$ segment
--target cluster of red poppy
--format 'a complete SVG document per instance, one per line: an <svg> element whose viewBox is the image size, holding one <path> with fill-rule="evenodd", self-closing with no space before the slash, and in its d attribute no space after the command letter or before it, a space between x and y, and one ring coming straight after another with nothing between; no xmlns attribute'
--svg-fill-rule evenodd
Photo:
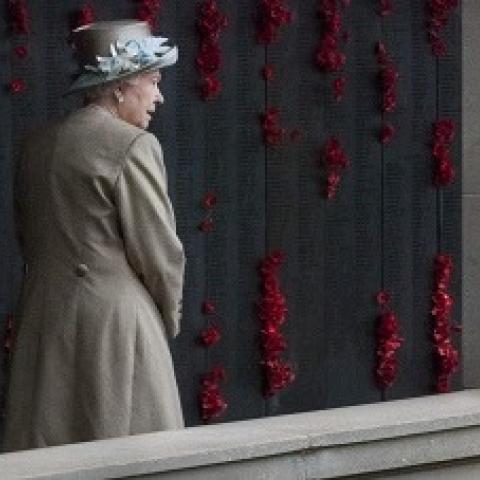
<svg viewBox="0 0 480 480"><path fill-rule="evenodd" d="M211 324L200 333L200 341L202 345L206 347L210 347L218 343L221 339L221 334L220 329L217 325ZM216 306L214 302L207 300L202 303L202 313L205 315L212 316L216 314Z"/></svg>
<svg viewBox="0 0 480 480"><path fill-rule="evenodd" d="M258 10L258 22L257 39L260 44L270 44L278 40L278 32L281 27L292 22L292 13L284 4L284 0L260 0Z"/></svg>
<svg viewBox="0 0 480 480"><path fill-rule="evenodd" d="M226 410L228 405L223 396L218 385L226 379L226 373L223 367L215 367L201 378L201 388L199 398L202 418L204 422L208 422L222 415Z"/></svg>
<svg viewBox="0 0 480 480"><path fill-rule="evenodd" d="M378 319L378 323L376 331L377 344L377 348L376 352L377 360L375 372L376 382L380 389L385 389L391 387L396 379L398 368L398 361L396 356L396 352L402 345L404 341L399 332L398 316L390 309L390 296L386 291L381 291L377 296L377 302L381 309L381 313Z"/></svg>
<svg viewBox="0 0 480 480"><path fill-rule="evenodd" d="M326 167L327 181L326 195L327 199L331 199L335 197L341 179L341 175L344 169L349 165L349 161L345 153L341 147L338 139L333 136L327 139L323 156L324 162Z"/></svg>
<svg viewBox="0 0 480 480"><path fill-rule="evenodd" d="M206 0L199 5L199 19L197 22L197 26L200 38L199 49L196 59L196 66L201 78L201 95L204 100L211 100L215 98L220 94L222 87L218 74L222 63L222 56L219 41L220 34L228 25L228 17L219 10L216 0Z"/></svg>
<svg viewBox="0 0 480 480"><path fill-rule="evenodd" d="M258 26L257 36L258 42L267 45L279 39L278 32L281 26L291 23L293 16L283 3L283 0L261 0L259 5ZM279 125L280 113L278 109L269 105L264 112L260 116L263 132L264 144L271 146L278 146L283 144L287 141L298 142L302 137L301 133L297 128L288 133L287 130ZM261 72L265 81L269 82L273 80L276 72L274 64L265 64Z"/></svg>
<svg viewBox="0 0 480 480"><path fill-rule="evenodd" d="M332 84L334 95L336 101L339 102L343 99L345 93L347 80L345 76L341 76L333 80Z"/></svg>
<svg viewBox="0 0 480 480"><path fill-rule="evenodd" d="M151 28L154 29L157 23L158 15L161 5L161 0L140 0L138 8L137 19L148 22Z"/></svg>
<svg viewBox="0 0 480 480"><path fill-rule="evenodd" d="M396 87L399 76L387 51L385 44L381 42L376 43L376 50L377 62L380 67L379 80L380 88L382 97L381 100L381 109L383 113L391 113L397 108L397 100ZM395 134L395 129L389 122L384 122L380 131L380 142L384 144L390 142Z"/></svg>
<svg viewBox="0 0 480 480"><path fill-rule="evenodd" d="M340 50L341 39L347 39L346 32L342 32L342 9L346 8L350 2L349 0L341 0L338 4L337 0L321 0L320 3L319 13L324 23L324 30L318 46L315 55L317 65L323 70L327 72L340 72L346 63L346 55ZM333 81L332 86L336 100L341 101L345 93L346 81L346 77L342 76Z"/></svg>
<svg viewBox="0 0 480 480"><path fill-rule="evenodd" d="M432 53L438 57L442 57L446 55L447 49L445 42L440 36L441 32L447 25L449 17L454 9L458 6L460 0L427 0L427 9L429 16L427 23L428 37L432 47Z"/></svg>
<svg viewBox="0 0 480 480"><path fill-rule="evenodd" d="M433 131L433 140L432 153L434 161L433 174L433 181L436 186L443 187L450 185L453 181L455 176L455 171L452 160L450 150L450 146L454 139L455 127L453 120L449 119L441 119L434 124Z"/></svg>
<svg viewBox="0 0 480 480"><path fill-rule="evenodd" d="M8 2L10 16L12 29L13 33L19 35L23 34L25 35L30 33L30 15L27 6L26 0L9 0L9 4Z"/></svg>
<svg viewBox="0 0 480 480"><path fill-rule="evenodd" d="M382 16L387 16L392 14L393 12L393 0L380 0L379 10L379 14Z"/></svg>
<svg viewBox="0 0 480 480"><path fill-rule="evenodd" d="M74 28L78 28L92 23L95 21L95 14L93 4L87 3L81 7L76 16Z"/></svg>
<svg viewBox="0 0 480 480"><path fill-rule="evenodd" d="M218 417L223 414L227 407L227 403L223 397L219 385L220 381L224 381L226 377L225 370L221 367L216 367L203 376L201 382L200 397L200 409L202 419L206 422ZM218 198L211 190L203 198L201 202L203 209L207 211L207 215L198 228L206 234L214 230L214 221L211 215L218 202ZM209 348L217 344L221 339L221 332L218 326L209 321L207 326L200 332L198 340L204 347ZM202 302L201 310L203 314L210 317L216 315L217 311L215 303L209 299Z"/></svg>
<svg viewBox="0 0 480 480"><path fill-rule="evenodd" d="M6 362L9 358L13 347L14 339L13 315L7 314L5 318L5 328L3 342L3 346Z"/></svg>
<svg viewBox="0 0 480 480"><path fill-rule="evenodd" d="M265 113L261 114L261 120L263 131L263 136L265 144L272 146L277 146L282 144L286 140L287 134L287 130L279 125L280 119L280 113L278 109L274 107L268 107Z"/></svg>
<svg viewBox="0 0 480 480"><path fill-rule="evenodd" d="M438 254L435 259L434 264L434 290L432 298L433 302L432 315L434 318L434 330L433 337L434 349L437 359L437 381L436 388L438 393L444 393L450 391L450 378L458 368L459 362L459 356L458 352L452 343L451 334L451 330L459 330L459 327L452 326L450 322L450 316L454 303L454 299L448 292L449 287L453 270L453 260L451 256L446 254Z"/></svg>
<svg viewBox="0 0 480 480"><path fill-rule="evenodd" d="M212 192L208 192L205 196L202 201L202 206L207 212L207 216L200 224L198 228L205 233L211 233L215 228L215 223L212 217L213 210L216 205L218 200L216 195Z"/></svg>
<svg viewBox="0 0 480 480"><path fill-rule="evenodd" d="M396 110L397 104L396 86L398 81L399 75L389 55L385 46L382 42L378 42L376 46L377 57L377 61L380 67L380 86L382 94L382 100L381 107L383 112L390 113Z"/></svg>
<svg viewBox="0 0 480 480"><path fill-rule="evenodd" d="M8 4L12 33L19 36L24 35L28 35L30 32L30 15L27 6L26 0L9 0ZM24 92L27 87L26 81L22 78L15 78L10 81L9 88L11 93L16 94ZM26 45L17 45L13 51L19 59L24 59L28 55L28 51Z"/></svg>
<svg viewBox="0 0 480 480"><path fill-rule="evenodd" d="M258 308L258 316L262 324L261 333L262 358L265 374L265 387L264 392L265 396L272 396L285 388L295 380L295 374L291 365L281 359L281 354L287 349L287 343L280 330L281 326L285 323L287 311L286 300L280 289L278 274L279 267L285 262L285 256L283 252L275 251L262 261L260 267L260 273L262 281L262 296Z"/></svg>

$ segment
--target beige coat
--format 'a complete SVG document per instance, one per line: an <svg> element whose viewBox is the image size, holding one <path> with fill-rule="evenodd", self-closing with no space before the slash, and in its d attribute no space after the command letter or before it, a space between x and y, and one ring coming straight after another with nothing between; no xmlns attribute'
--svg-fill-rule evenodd
<svg viewBox="0 0 480 480"><path fill-rule="evenodd" d="M18 331L12 366L7 411L5 450L17 450L183 427L183 419L166 333L173 338L179 331L185 253L175 231L175 221L167 190L166 174L160 145L153 135L115 118L101 107L91 106L79 110L57 125L28 141L19 168L16 194L19 234L27 267L18 316Z"/></svg>

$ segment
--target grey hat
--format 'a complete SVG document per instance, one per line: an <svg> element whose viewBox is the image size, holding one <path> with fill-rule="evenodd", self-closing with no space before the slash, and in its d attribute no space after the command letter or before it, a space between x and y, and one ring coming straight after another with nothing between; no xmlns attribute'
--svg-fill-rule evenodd
<svg viewBox="0 0 480 480"><path fill-rule="evenodd" d="M96 22L83 26L73 31L73 42L82 71L70 87L67 94L81 91L104 84L110 83L142 72L166 67L175 64L178 58L178 47L165 45L168 40L167 38L151 36L150 28L147 22L134 20Z"/></svg>

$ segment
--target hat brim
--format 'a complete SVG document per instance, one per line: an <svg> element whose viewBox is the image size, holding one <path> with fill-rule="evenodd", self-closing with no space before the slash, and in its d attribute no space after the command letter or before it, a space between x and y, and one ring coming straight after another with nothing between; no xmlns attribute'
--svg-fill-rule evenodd
<svg viewBox="0 0 480 480"><path fill-rule="evenodd" d="M135 70L122 72L118 74L114 73L110 73L83 72L75 79L68 90L64 95L65 96L75 93L85 92L90 89L103 85L107 85L142 73L167 67L175 64L178 58L178 53L177 52L169 58L161 57L157 60L142 66Z"/></svg>

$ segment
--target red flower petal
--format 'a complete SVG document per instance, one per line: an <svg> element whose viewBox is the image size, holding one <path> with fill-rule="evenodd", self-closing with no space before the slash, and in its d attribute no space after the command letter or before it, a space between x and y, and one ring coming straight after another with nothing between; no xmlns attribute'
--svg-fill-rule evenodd
<svg viewBox="0 0 480 480"><path fill-rule="evenodd" d="M216 313L216 306L214 302L210 301L204 301L202 304L202 313L208 315L212 315Z"/></svg>
<svg viewBox="0 0 480 480"><path fill-rule="evenodd" d="M451 278L453 267L453 260L451 256L441 253L436 256L434 263L434 277L435 285L432 297L433 304L432 313L434 320L433 339L437 362L437 392L442 393L450 391L450 378L458 368L459 360L459 356L458 352L452 344L450 336L452 331L458 331L458 326L450 323L450 315L453 307L454 301L453 297L447 292Z"/></svg>
<svg viewBox="0 0 480 480"><path fill-rule="evenodd" d="M204 208L208 210L213 208L216 206L217 202L217 196L212 192L208 192L203 199L202 204Z"/></svg>
<svg viewBox="0 0 480 480"><path fill-rule="evenodd" d="M264 66L262 70L262 74L263 78L267 81L272 81L275 75L275 68L273 64L268 64Z"/></svg>
<svg viewBox="0 0 480 480"><path fill-rule="evenodd" d="M204 330L200 333L200 337L202 342L204 346L208 347L212 346L216 344L220 341L221 337L220 329L216 326L210 326Z"/></svg>
<svg viewBox="0 0 480 480"><path fill-rule="evenodd" d="M214 230L215 226L214 220L211 218L206 218L200 223L199 228L202 232L206 233L210 233Z"/></svg>
<svg viewBox="0 0 480 480"><path fill-rule="evenodd" d="M380 65L385 65L390 62L389 56L385 45L383 42L377 42L375 49L377 57L377 60Z"/></svg>
<svg viewBox="0 0 480 480"><path fill-rule="evenodd" d="M12 23L12 29L15 34L26 34L30 33L30 15L28 10L26 0L11 0L9 3L10 15Z"/></svg>
<svg viewBox="0 0 480 480"><path fill-rule="evenodd" d="M380 142L383 144L386 144L390 142L393 138L395 134L395 129L391 124L387 123L382 126L382 127L379 138L380 138Z"/></svg>
<svg viewBox="0 0 480 480"><path fill-rule="evenodd" d="M393 4L392 0L380 0L380 8L379 12L381 16L387 16L392 14L393 12Z"/></svg>
<svg viewBox="0 0 480 480"><path fill-rule="evenodd" d="M228 18L218 8L216 0L205 0L199 7L199 18L197 22L197 26L200 37L199 51L196 58L196 65L202 79L201 86L201 95L204 100L213 100L221 93L222 86L217 74L223 62L220 47L218 42L222 30L226 28L228 24Z"/></svg>
<svg viewBox="0 0 480 480"><path fill-rule="evenodd" d="M262 124L264 141L267 145L274 146L280 145L284 143L287 135L286 129L279 126L279 112L277 108L272 107L268 107L265 113L260 115L260 119Z"/></svg>
<svg viewBox="0 0 480 480"><path fill-rule="evenodd" d="M335 79L334 80L332 84L336 101L338 102L342 100L345 93L346 85L346 77L342 76Z"/></svg>
<svg viewBox="0 0 480 480"><path fill-rule="evenodd" d="M23 59L24 58L28 55L28 51L26 46L22 45L14 48L14 52L16 56Z"/></svg>
<svg viewBox="0 0 480 480"><path fill-rule="evenodd" d="M15 79L10 82L10 91L15 94L24 92L26 89L26 83L23 79L19 78Z"/></svg>
<svg viewBox="0 0 480 480"><path fill-rule="evenodd" d="M202 385L199 397L201 414L203 420L207 422L222 415L224 413L228 406L219 388L219 382L226 379L225 369L222 367L216 367L203 376L201 383Z"/></svg>
<svg viewBox="0 0 480 480"><path fill-rule="evenodd" d="M391 297L389 293L387 291L383 290L377 294L376 298L378 305L383 306L385 306L390 303Z"/></svg>
<svg viewBox="0 0 480 480"><path fill-rule="evenodd" d="M257 39L259 43L268 44L275 42L278 38L280 28L292 22L292 13L287 9L282 0L260 0L258 11L258 20Z"/></svg>
<svg viewBox="0 0 480 480"><path fill-rule="evenodd" d="M80 10L78 13L75 26L78 28L79 27L93 23L95 20L95 16L94 9L92 4L85 4Z"/></svg>
<svg viewBox="0 0 480 480"><path fill-rule="evenodd" d="M262 347L262 361L265 373L265 395L270 396L285 388L293 381L295 376L292 367L280 359L280 355L287 349L287 342L278 328L284 323L287 311L286 300L280 289L277 276L279 267L285 260L285 253L278 250L273 252L260 263L260 272L263 284L261 300L259 306L259 318L262 323L261 335Z"/></svg>

